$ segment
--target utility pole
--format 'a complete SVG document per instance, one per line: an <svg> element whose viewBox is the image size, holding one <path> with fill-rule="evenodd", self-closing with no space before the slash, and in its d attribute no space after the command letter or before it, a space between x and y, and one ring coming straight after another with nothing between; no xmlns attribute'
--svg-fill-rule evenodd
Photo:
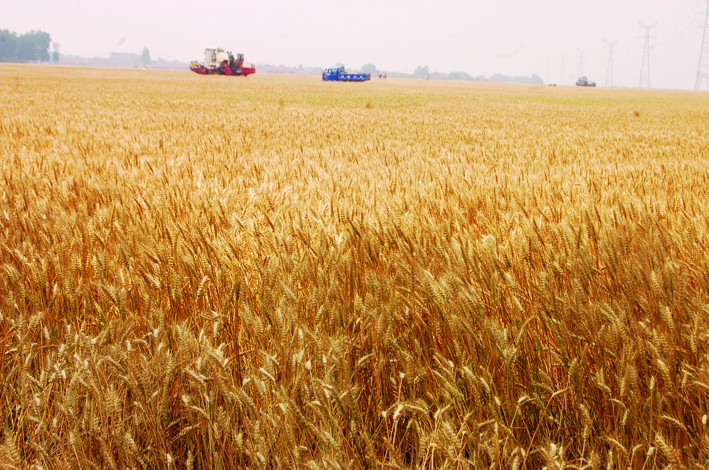
<svg viewBox="0 0 709 470"><path fill-rule="evenodd" d="M612 88L614 85L614 81L613 58L613 50L614 46L618 44L617 41L612 43L604 39L604 42L608 45L609 49L608 61L607 66L606 77L606 81L605 85Z"/></svg>
<svg viewBox="0 0 709 470"><path fill-rule="evenodd" d="M648 89L651 85L650 72L650 29L656 25L647 25L640 23L641 27L645 28L645 36L643 52L640 75L639 83L639 87L642 88L643 86L643 82L645 82Z"/></svg>
<svg viewBox="0 0 709 470"><path fill-rule="evenodd" d="M707 4L701 47L695 87L696 90L700 90L704 82L709 91L709 0L704 0Z"/></svg>
<svg viewBox="0 0 709 470"><path fill-rule="evenodd" d="M579 62L578 67L577 76L580 77L584 75L583 70L583 66L584 50L580 49L579 50Z"/></svg>

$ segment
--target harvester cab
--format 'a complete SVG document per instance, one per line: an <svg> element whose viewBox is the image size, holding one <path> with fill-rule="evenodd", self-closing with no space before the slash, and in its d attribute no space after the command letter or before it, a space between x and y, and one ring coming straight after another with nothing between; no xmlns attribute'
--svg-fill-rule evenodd
<svg viewBox="0 0 709 470"><path fill-rule="evenodd" d="M193 61L191 65L191 70L196 73L206 75L215 74L237 76L247 76L256 72L255 65L244 62L244 53L237 53L236 57L231 51L227 51L221 48L206 48L204 51L204 62Z"/></svg>
<svg viewBox="0 0 709 470"><path fill-rule="evenodd" d="M244 53L238 53L235 58L232 52L221 49L205 48L205 60L206 64L212 67L219 67L225 62L231 66L235 66L240 68L244 61Z"/></svg>

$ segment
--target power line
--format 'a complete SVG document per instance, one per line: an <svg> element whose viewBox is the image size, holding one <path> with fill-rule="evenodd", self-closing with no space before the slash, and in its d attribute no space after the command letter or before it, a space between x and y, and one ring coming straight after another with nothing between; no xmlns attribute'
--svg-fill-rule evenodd
<svg viewBox="0 0 709 470"><path fill-rule="evenodd" d="M606 77L605 85L608 87L614 87L614 81L613 58L613 47L619 43L617 41L612 43L606 40L603 41L608 45L609 49L608 60L607 64Z"/></svg>
<svg viewBox="0 0 709 470"><path fill-rule="evenodd" d="M709 0L705 0L707 4L703 33L696 79L695 89L699 90L703 81L706 81L707 89L709 89L709 10Z"/></svg>
<svg viewBox="0 0 709 470"><path fill-rule="evenodd" d="M651 87L650 62L650 29L654 27L657 24L650 25L646 25L641 22L640 24L645 30L645 36L643 52L639 82L639 87L642 88L644 83L645 81L647 89Z"/></svg>

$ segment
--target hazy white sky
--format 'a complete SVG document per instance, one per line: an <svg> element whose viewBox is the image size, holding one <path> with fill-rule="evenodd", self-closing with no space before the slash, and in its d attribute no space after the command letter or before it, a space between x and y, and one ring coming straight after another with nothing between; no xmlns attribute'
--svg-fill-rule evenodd
<svg viewBox="0 0 709 470"><path fill-rule="evenodd" d="M204 47L221 47L243 53L250 62L323 67L340 61L353 68L372 62L382 70L412 72L417 65L428 65L432 71L464 71L474 75L530 75L535 72L548 82L572 83L581 72L602 85L606 82L609 48L604 40L615 42L613 68L615 86L638 86L645 33L638 22L652 25L650 68L652 87L693 89L696 78L706 4L704 0L346 0L9 0L0 0L0 27L21 33L36 29L46 30L61 47L61 53L88 56L107 56L111 51L140 53L145 45L154 57L184 60L201 59Z"/></svg>

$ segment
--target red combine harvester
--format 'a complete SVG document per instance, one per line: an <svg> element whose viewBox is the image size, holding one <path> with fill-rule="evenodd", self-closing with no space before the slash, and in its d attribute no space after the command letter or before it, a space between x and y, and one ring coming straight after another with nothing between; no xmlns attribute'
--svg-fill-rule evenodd
<svg viewBox="0 0 709 470"><path fill-rule="evenodd" d="M206 75L246 76L256 73L255 65L244 61L244 53L239 53L235 56L229 51L219 48L205 48L205 61L191 61L190 70L198 74Z"/></svg>

